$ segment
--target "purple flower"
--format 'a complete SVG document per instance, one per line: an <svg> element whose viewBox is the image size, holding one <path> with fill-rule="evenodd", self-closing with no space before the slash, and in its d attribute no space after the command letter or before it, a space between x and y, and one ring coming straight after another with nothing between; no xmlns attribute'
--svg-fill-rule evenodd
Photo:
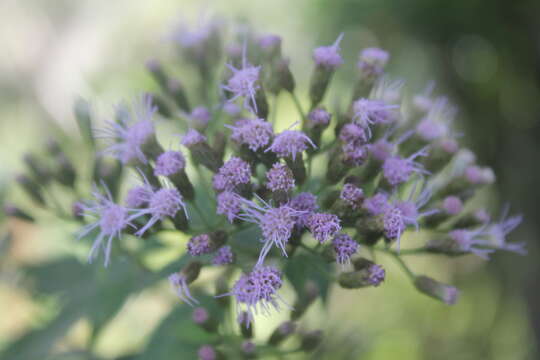
<svg viewBox="0 0 540 360"><path fill-rule="evenodd" d="M456 196L447 196L443 201L442 207L447 214L450 215L455 215L459 214L462 210L463 208L463 204L460 198Z"/></svg>
<svg viewBox="0 0 540 360"><path fill-rule="evenodd" d="M470 165L465 170L465 176L466 180L475 185L485 185L492 184L495 180L495 176L491 168L482 168L475 165Z"/></svg>
<svg viewBox="0 0 540 360"><path fill-rule="evenodd" d="M382 101L387 104L395 104L401 101L402 94L402 90L404 85L404 80L398 80L392 81L387 77L385 76L376 81L371 92L370 97L374 100L378 100ZM387 120L386 123L391 122L397 120L396 112L392 112L393 113L389 113L394 117Z"/></svg>
<svg viewBox="0 0 540 360"><path fill-rule="evenodd" d="M348 143L342 146L343 155L343 159L345 163L349 164L352 166L359 166L363 164L367 158L369 153L369 147L366 145L358 145L354 143Z"/></svg>
<svg viewBox="0 0 540 360"><path fill-rule="evenodd" d="M364 199L364 194L362 190L358 187L350 183L346 183L343 187L340 194L340 198L346 202L350 206L354 209L360 208Z"/></svg>
<svg viewBox="0 0 540 360"><path fill-rule="evenodd" d="M369 275L368 276L368 281L372 286L376 287L380 285L385 279L385 271L383 267L377 264L373 264L369 266L368 271Z"/></svg>
<svg viewBox="0 0 540 360"><path fill-rule="evenodd" d="M168 278L169 282L173 288L179 298L184 302L191 306L195 306L193 305L200 303L192 296L188 286L186 275L182 273L172 273Z"/></svg>
<svg viewBox="0 0 540 360"><path fill-rule="evenodd" d="M334 43L330 46L323 46L316 48L313 52L313 58L315 62L318 66L322 66L331 69L335 69L343 64L343 60L340 54L340 49L339 45L342 39L344 34L342 32L338 37Z"/></svg>
<svg viewBox="0 0 540 360"><path fill-rule="evenodd" d="M213 246L209 234L203 234L192 237L187 244L187 250L190 255L194 256L198 256L209 253L213 251Z"/></svg>
<svg viewBox="0 0 540 360"><path fill-rule="evenodd" d="M302 227L306 226L309 218L318 208L316 196L308 192L302 192L297 195L290 200L288 204L293 209L298 211L299 213L295 220L297 226Z"/></svg>
<svg viewBox="0 0 540 360"><path fill-rule="evenodd" d="M285 130L276 136L273 142L270 147L265 150L274 152L278 156L284 158L291 157L294 161L297 155L308 149L308 145L311 145L314 149L316 146L309 137L300 131L294 130Z"/></svg>
<svg viewBox="0 0 540 360"><path fill-rule="evenodd" d="M242 68L238 69L228 63L227 66L233 73L226 85L222 85L222 88L232 93L233 97L229 101L233 101L240 97L244 97L244 107L256 113L258 112L255 97L256 92L260 87L258 83L260 74L261 66L256 67L247 63L246 54L245 55L246 49L244 44L242 59Z"/></svg>
<svg viewBox="0 0 540 360"><path fill-rule="evenodd" d="M310 231L316 240L322 243L324 242L336 234L341 230L340 220L339 217L333 214L323 213L313 213L309 218L307 222L307 226Z"/></svg>
<svg viewBox="0 0 540 360"><path fill-rule="evenodd" d="M207 127L211 117L211 113L210 112L206 107L202 106L199 106L194 108L189 116L189 118L193 127L199 129L204 129Z"/></svg>
<svg viewBox="0 0 540 360"><path fill-rule="evenodd" d="M497 249L509 251L517 253L524 256L527 252L525 248L525 243L509 243L506 239L507 235L517 227L521 223L523 219L522 215L518 215L510 217L507 217L508 213L508 207L505 207L499 222L491 224L486 231L491 244L497 248Z"/></svg>
<svg viewBox="0 0 540 360"><path fill-rule="evenodd" d="M386 159L383 164L383 175L390 185L395 186L407 181L412 173L428 174L428 172L424 169L422 165L414 161L419 156L428 156L427 148L424 148L406 158L402 158L398 156L393 156Z"/></svg>
<svg viewBox="0 0 540 360"><path fill-rule="evenodd" d="M383 213L391 206L388 201L388 195L379 192L373 196L365 199L363 204L363 208L367 210L369 214L374 216L379 215Z"/></svg>
<svg viewBox="0 0 540 360"><path fill-rule="evenodd" d="M415 108L420 112L425 113L429 112L430 108L433 106L434 102L432 94L435 86L435 83L432 81L430 81L422 92L413 96L412 103Z"/></svg>
<svg viewBox="0 0 540 360"><path fill-rule="evenodd" d="M115 142L104 150L104 154L109 154L120 160L123 164L127 164L133 160L137 160L146 164L148 160L143 151L143 146L149 142L155 139L155 131L152 119L157 109L152 103L152 98L148 95L143 95L132 103L133 112L124 114L119 121L107 121L108 128L101 130L102 134L98 137L112 140Z"/></svg>
<svg viewBox="0 0 540 360"><path fill-rule="evenodd" d="M145 215L150 215L150 218L146 224L140 229L136 233L137 236L141 236L150 228L159 221L163 220L167 217L174 217L180 211L184 211L187 218L187 210L182 196L178 190L173 188L161 188L157 190L152 189L152 193L149 201L145 208L138 209L133 216L138 217Z"/></svg>
<svg viewBox="0 0 540 360"><path fill-rule="evenodd" d="M359 246L357 242L352 239L349 235L341 233L342 234L338 234L333 238L332 243L333 248L336 254L336 262L342 265L349 264L350 262L350 257L355 254L358 250Z"/></svg>
<svg viewBox="0 0 540 360"><path fill-rule="evenodd" d="M270 34L259 37L258 42L258 46L259 44L260 48L266 51L272 51L273 49L277 49L281 46L282 38L279 36L273 34Z"/></svg>
<svg viewBox="0 0 540 360"><path fill-rule="evenodd" d="M357 64L358 69L364 74L368 76L378 76L382 74L385 66L388 61L389 57L389 53L379 48L366 48L361 51L359 55L359 60Z"/></svg>
<svg viewBox="0 0 540 360"><path fill-rule="evenodd" d="M271 169L266 174L268 182L266 186L272 191L288 191L292 189L295 185L294 178L292 172L286 165L279 163L275 163Z"/></svg>
<svg viewBox="0 0 540 360"><path fill-rule="evenodd" d="M128 190L125 201L126 206L129 208L139 208L147 204L150 199L152 194L152 190L149 186L145 184L145 185L136 186Z"/></svg>
<svg viewBox="0 0 540 360"><path fill-rule="evenodd" d="M227 265L233 263L235 258L234 254L230 246L227 245L220 248L212 260L213 265Z"/></svg>
<svg viewBox="0 0 540 360"><path fill-rule="evenodd" d="M263 205L259 205L252 201L241 198L244 205L243 213L238 217L243 220L257 224L261 228L264 244L259 257L257 264L261 265L273 245L277 246L282 252L283 256L287 256L285 247L291 236L297 217L303 214L304 212L296 210L286 204L276 208L272 207L263 200L258 198Z"/></svg>
<svg viewBox="0 0 540 360"><path fill-rule="evenodd" d="M241 112L241 108L237 104L230 102L225 102L223 105L223 111L230 116L236 116L240 114Z"/></svg>
<svg viewBox="0 0 540 360"><path fill-rule="evenodd" d="M395 206L401 210L402 217L405 225L414 225L418 232L419 226L418 221L422 218L436 213L440 210L436 209L433 209L421 212L420 210L429 200L432 194L431 190L429 188L425 188L418 196L416 200L413 200L413 197L416 191L416 183L412 188L409 195L408 199L404 201L397 201Z"/></svg>
<svg viewBox="0 0 540 360"><path fill-rule="evenodd" d="M268 122L261 119L243 119L236 122L234 126L226 126L233 130L231 139L237 143L247 145L250 150L256 151L265 147L269 144L273 136L273 132L272 125Z"/></svg>
<svg viewBox="0 0 540 360"><path fill-rule="evenodd" d="M254 315L259 313L268 314L272 308L278 311L280 307L279 300L286 306L289 307L277 293L283 284L281 273L276 268L269 266L258 266L249 274L245 274L240 277L234 285L230 293L224 295L234 296L238 306L238 313L241 306L246 306L248 315L246 321L248 326Z"/></svg>
<svg viewBox="0 0 540 360"><path fill-rule="evenodd" d="M400 106L398 105L388 105L384 102L379 100L373 100L362 98L353 102L353 121L360 125L368 131L368 136L371 137L371 131L370 126L378 124L386 124L392 122L396 117L393 111Z"/></svg>
<svg viewBox="0 0 540 360"><path fill-rule="evenodd" d="M456 109L448 104L448 100L442 96L434 102L426 116L419 123L416 128L416 132L424 141L431 141L449 135L450 130L450 126L456 114Z"/></svg>
<svg viewBox="0 0 540 360"><path fill-rule="evenodd" d="M192 318L193 322L199 325L206 323L210 317L208 312L205 308L201 307L196 307L198 308L195 308L192 314Z"/></svg>
<svg viewBox="0 0 540 360"><path fill-rule="evenodd" d="M315 109L311 111L308 115L309 124L314 127L317 126L323 127L327 126L330 122L332 115L324 109L322 108L315 108Z"/></svg>
<svg viewBox="0 0 540 360"><path fill-rule="evenodd" d="M403 214L399 207L391 206L385 210L382 217L383 223L384 234L387 239L397 241L398 250L399 252L400 240L401 236L405 230L406 226Z"/></svg>
<svg viewBox="0 0 540 360"><path fill-rule="evenodd" d="M182 136L181 144L189 148L197 144L201 143L206 142L207 138L196 130L194 129L189 129L183 137Z"/></svg>
<svg viewBox="0 0 540 360"><path fill-rule="evenodd" d="M166 151L158 156L155 166L154 173L157 176L170 176L175 174L183 170L186 166L186 162L184 157L180 151Z"/></svg>
<svg viewBox="0 0 540 360"><path fill-rule="evenodd" d="M230 191L234 190L236 186L249 183L251 178L251 169L249 164L243 160L237 157L231 157L219 170L213 179L213 186L218 191L228 190Z"/></svg>
<svg viewBox="0 0 540 360"><path fill-rule="evenodd" d="M228 191L224 191L217 195L217 214L224 215L226 216L228 220L231 224L241 210L241 203L240 196L234 192Z"/></svg>
<svg viewBox="0 0 540 360"><path fill-rule="evenodd" d="M217 355L215 350L214 349L211 345L204 345L199 348L199 349L197 353L199 359L202 360L215 360L217 359Z"/></svg>
<svg viewBox="0 0 540 360"><path fill-rule="evenodd" d="M368 142L369 138L364 128L357 124L353 123L349 123L344 125L340 132L339 138L343 143L347 144L351 144L362 145Z"/></svg>
<svg viewBox="0 0 540 360"><path fill-rule="evenodd" d="M484 259L489 259L489 254L495 251L494 250L486 247L487 243L483 237L485 234L485 226L472 230L464 229L457 229L452 231L448 234L450 238L454 241L457 246L458 250L464 252L468 253L472 253Z"/></svg>
<svg viewBox="0 0 540 360"><path fill-rule="evenodd" d="M79 239L85 236L95 229L99 227L100 231L91 248L88 258L90 264L96 256L98 251L102 246L105 258L104 265L107 266L110 262L110 256L113 238L119 238L123 230L128 226L135 227L131 222L134 217L129 215L129 211L125 208L113 202L111 194L105 186L106 195L99 193L96 188L92 194L95 199L88 204L82 204L82 208L84 215L96 218L95 222L89 224L82 228L78 235ZM106 244L103 243L106 238Z"/></svg>
<svg viewBox="0 0 540 360"><path fill-rule="evenodd" d="M392 134L395 130L395 128L386 132L383 137L372 144L369 145L369 149L371 154L374 159L380 162L384 162L384 161L395 153L398 146L409 138L409 137L415 132L411 130L404 133L396 140L392 142L388 141L388 139Z"/></svg>

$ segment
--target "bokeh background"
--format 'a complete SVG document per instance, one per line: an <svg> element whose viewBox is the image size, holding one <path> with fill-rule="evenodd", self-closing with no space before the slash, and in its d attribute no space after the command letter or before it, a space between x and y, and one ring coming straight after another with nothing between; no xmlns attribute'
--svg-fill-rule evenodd
<svg viewBox="0 0 540 360"><path fill-rule="evenodd" d="M321 327L328 334L320 358L349 359L537 359L540 336L540 305L538 249L540 195L538 162L540 149L540 1L471 0L438 1L434 0L387 1L383 0L284 0L262 1L236 0L209 1L169 0L151 1L139 0L1 0L0 7L0 171L1 197L24 202L24 197L10 181L22 167L21 157L28 151L36 151L50 136L60 132L69 138L78 136L72 112L73 99L81 95L91 100L99 112L106 114L114 102L155 87L142 66L149 54L167 53L167 34L178 20L193 24L202 16L215 13L227 19L249 20L259 31L282 35L284 52L291 58L291 68L304 94L311 67L311 49L317 45L331 43L341 31L346 33L342 45L347 65L339 72L332 92L347 91L358 50L368 46L381 46L391 52L390 74L405 79L409 92L421 91L428 81L435 80L438 92L447 94L460 108L458 127L463 131L465 143L478 155L479 162L495 168L498 182L484 198L496 209L508 200L513 210L525 214L525 221L513 235L513 239L527 242L530 255L497 254L489 263L470 258L449 262L420 257L410 262L413 269L456 284L463 292L460 303L450 308L417 294L403 276L388 263L388 280L381 288L350 292L337 289L330 299L330 312L323 312L321 303L310 310L309 325ZM84 359L91 358L118 359L151 346L165 346L149 339L148 335L163 324L176 301L163 281L130 295L125 302L96 306L92 314L67 309L53 292L60 290L79 293L80 304L92 307L83 300L98 290L93 276L71 263L57 269L41 265L68 255L83 258L85 250L73 240L74 229L50 218L39 226L6 219L2 214L1 235L0 252L0 353L7 348L6 359ZM94 335L88 318L102 321L102 332ZM75 161L84 161L75 147L71 155ZM262 338L268 331L262 328L257 330ZM108 293L99 294L105 304Z"/></svg>

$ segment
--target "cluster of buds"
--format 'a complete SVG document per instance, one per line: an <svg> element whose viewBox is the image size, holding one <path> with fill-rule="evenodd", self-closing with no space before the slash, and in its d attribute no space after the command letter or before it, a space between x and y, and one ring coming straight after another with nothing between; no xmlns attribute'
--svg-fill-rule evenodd
<svg viewBox="0 0 540 360"><path fill-rule="evenodd" d="M280 36L244 33L225 47L221 23L212 23L194 31L181 29L172 36L185 62L199 69L202 93L184 88L166 64L152 58L146 67L162 92L142 95L129 106L118 106L115 116L100 129L87 102L76 103L76 117L87 146L95 153L92 200L75 199L72 215L58 214L84 223L78 237L92 239L89 262L103 253L105 267L111 262L125 235L152 241L164 231L188 234L184 266L168 278L181 302L194 306L198 305L197 293L189 288L207 268L222 273L216 283L215 301L225 312L230 309L229 297L234 299L240 329L237 350L223 349L236 343L201 344L198 355L201 359L221 359L236 350L239 358L254 358L273 347L281 348L289 337L298 337L299 351L313 351L323 339L320 330L299 330L298 320L321 294L320 284L308 280L314 268L293 275L304 280L296 299L285 299L280 293L287 276L285 266L304 254L337 272L336 276L320 275L346 289L382 286L387 271L371 256L376 252L387 253L399 263L411 279L412 288L450 305L457 301L458 289L412 271L403 259L408 254L476 255L485 259L498 249L524 254L524 244L509 242L507 236L520 222L522 217L504 214L497 222L470 201L477 191L496 181L492 169L478 165L472 152L460 145L452 125L456 112L444 96L434 97L431 90L413 97L411 104L404 104L403 83L391 81L384 71L390 53L378 48L361 49L351 102L331 111L323 102L334 73L345 64L339 47L344 34L339 35L333 44L313 49L314 68L308 92L309 110L305 112L287 58L283 57ZM46 144L51 163L27 156L28 172L16 180L38 206L59 211L46 190L55 181L79 194L78 189L91 186L82 179L57 142ZM275 311L290 311L290 320L279 325L265 343L253 335L253 324L260 315L270 316ZM277 98L284 92L297 104L298 122L276 132ZM158 117L177 124L181 140L165 151L156 131ZM196 307L192 319L206 331L218 334L219 325L204 307ZM409 247L405 235L425 231L429 240L420 248ZM138 183L121 193L121 173L131 172L140 178ZM7 213L32 222L35 217L12 205Z"/></svg>

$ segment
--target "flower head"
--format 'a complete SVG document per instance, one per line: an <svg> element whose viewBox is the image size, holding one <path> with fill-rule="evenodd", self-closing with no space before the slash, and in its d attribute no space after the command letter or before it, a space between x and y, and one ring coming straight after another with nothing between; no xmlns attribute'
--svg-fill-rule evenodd
<svg viewBox="0 0 540 360"><path fill-rule="evenodd" d="M231 157L219 170L213 179L213 185L216 190L220 191L227 190L231 191L235 189L236 186L249 183L251 178L251 169L249 164L243 160L237 157Z"/></svg>
<svg viewBox="0 0 540 360"><path fill-rule="evenodd" d="M239 195L231 191L224 191L217 195L217 214L224 215L226 216L228 221L232 223L233 221L241 211L241 201Z"/></svg>
<svg viewBox="0 0 540 360"><path fill-rule="evenodd" d="M268 171L266 175L268 181L266 187L272 191L288 191L294 188L295 183L294 178L292 172L287 165L279 163L275 163L272 168Z"/></svg>
<svg viewBox="0 0 540 360"><path fill-rule="evenodd" d="M154 172L155 176L170 176L175 174L183 170L186 166L186 162L184 157L180 151L166 151L157 157Z"/></svg>
<svg viewBox="0 0 540 360"><path fill-rule="evenodd" d="M334 236L332 242L332 246L336 254L336 260L338 264L344 265L350 262L350 257L355 254L358 250L359 246L357 242L353 240L350 236L346 234L341 233Z"/></svg>
<svg viewBox="0 0 540 360"><path fill-rule="evenodd" d="M322 243L324 242L336 234L341 230L340 220L339 217L333 214L323 213L313 213L309 218L306 225L316 240Z"/></svg>
<svg viewBox="0 0 540 360"><path fill-rule="evenodd" d="M187 244L187 250L190 255L194 256L198 256L209 253L213 251L213 245L209 235L207 234L203 234L192 237Z"/></svg>
<svg viewBox="0 0 540 360"><path fill-rule="evenodd" d="M405 231L406 225L403 214L400 208L394 206L390 206L382 215L384 234L387 239L392 240L396 240L399 248L399 244L400 238L404 231Z"/></svg>
<svg viewBox="0 0 540 360"><path fill-rule="evenodd" d="M373 100L362 98L353 102L353 121L360 125L368 131L368 135L371 136L371 126L378 124L387 124L393 121L395 118L394 110L400 106L398 105L388 105L384 102L380 100Z"/></svg>
<svg viewBox="0 0 540 360"><path fill-rule="evenodd" d="M142 185L136 186L128 190L125 201L126 206L129 208L139 208L143 206L148 203L152 194L152 189L146 185Z"/></svg>
<svg viewBox="0 0 540 360"><path fill-rule="evenodd" d="M284 158L291 157L294 161L297 155L308 149L308 145L311 145L314 149L316 146L309 137L300 131L294 130L285 130L276 136L272 144L266 151L270 151L274 152L278 156Z"/></svg>
<svg viewBox="0 0 540 360"><path fill-rule="evenodd" d="M465 229L457 229L453 230L448 234L451 240L456 244L457 250L462 252L475 254L475 255L487 260L489 258L489 254L496 250L486 247L487 243L484 237L485 233L485 226L478 228L473 230Z"/></svg>
<svg viewBox="0 0 540 360"><path fill-rule="evenodd" d="M359 166L363 164L366 160L368 156L369 152L369 147L366 145L358 145L354 143L348 143L342 146L343 158L344 162L352 166Z"/></svg>
<svg viewBox="0 0 540 360"><path fill-rule="evenodd" d="M309 125L315 127L315 126L319 126L323 127L328 125L330 122L332 115L323 108L318 107L311 111L308 115Z"/></svg>
<svg viewBox="0 0 540 360"><path fill-rule="evenodd" d="M506 239L507 235L511 232L521 223L523 219L522 215L519 215L508 217L508 207L505 208L499 221L491 225L486 229L488 237L492 246L496 247L497 249L511 251L523 255L527 253L524 243L509 243Z"/></svg>
<svg viewBox="0 0 540 360"><path fill-rule="evenodd" d="M416 183L412 188L409 195L408 199L404 201L396 201L395 206L401 210L402 217L405 225L414 225L418 232L419 226L419 220L425 216L429 216L438 212L438 209L433 209L425 211L421 211L421 208L428 202L431 197L432 193L430 189L426 188L418 195L416 199L412 199L415 195L416 189Z"/></svg>
<svg viewBox="0 0 540 360"><path fill-rule="evenodd" d="M449 215L456 215L460 213L462 211L463 207L463 203L459 197L455 196L447 196L443 201L442 207L445 212Z"/></svg>
<svg viewBox="0 0 540 360"><path fill-rule="evenodd" d="M214 348L210 345L202 345L198 350L197 354L199 359L202 360L215 360L219 357L218 356Z"/></svg>
<svg viewBox="0 0 540 360"><path fill-rule="evenodd" d="M112 140L114 143L105 149L104 153L109 154L120 160L124 165L136 159L145 164L148 160L143 150L144 145L155 139L155 133L154 124L152 119L158 108L152 104L152 98L148 95L144 95L132 103L132 112L127 112L117 121L107 121L108 128L104 129L98 137Z"/></svg>
<svg viewBox="0 0 540 360"><path fill-rule="evenodd" d="M212 260L213 265L226 265L230 264L234 262L234 254L232 251L231 247L227 245L225 245L218 249L218 250L216 254Z"/></svg>
<svg viewBox="0 0 540 360"><path fill-rule="evenodd" d="M211 118L211 114L210 112L206 107L202 106L199 106L194 108L189 116L189 119L191 123L191 126L198 129L204 129L207 127L209 122Z"/></svg>
<svg viewBox="0 0 540 360"><path fill-rule="evenodd" d="M269 144L273 136L272 124L261 119L243 119L236 122L234 126L226 126L233 130L231 139L237 143L247 145L250 150L256 151L265 147Z"/></svg>
<svg viewBox="0 0 540 360"><path fill-rule="evenodd" d="M388 196L384 193L379 192L373 196L365 199L363 203L363 208L367 210L369 214L375 216L383 213L391 206L388 201Z"/></svg>
<svg viewBox="0 0 540 360"><path fill-rule="evenodd" d="M406 158L402 158L398 156L392 156L386 159L383 164L383 173L384 177L391 186L396 186L409 180L410 176L414 173L427 174L428 172L424 169L422 165L414 161L418 157L428 155L427 149L424 148Z"/></svg>
<svg viewBox="0 0 540 360"><path fill-rule="evenodd" d="M343 143L347 144L351 144L362 145L367 143L369 139L368 135L363 127L355 123L348 123L344 125L340 132L339 138Z"/></svg>
<svg viewBox="0 0 540 360"><path fill-rule="evenodd" d="M258 83L260 74L261 66L253 66L247 63L247 59L245 53L246 49L244 44L242 59L242 68L238 69L227 63L227 67L232 71L232 75L227 82L227 85L222 85L223 89L230 91L233 95L229 101L233 101L238 98L241 97L245 98L244 103L244 107L256 113L258 112L255 97L256 91L261 87Z"/></svg>
<svg viewBox="0 0 540 360"><path fill-rule="evenodd" d="M364 194L361 188L349 183L345 183L343 187L340 194L340 198L346 202L350 206L354 209L360 208L364 199Z"/></svg>
<svg viewBox="0 0 540 360"><path fill-rule="evenodd" d="M323 46L316 48L313 52L313 58L316 64L330 69L334 69L338 67L343 64L343 59L340 54L340 49L339 45L343 37L343 33L338 36L338 37L332 45L328 46Z"/></svg>
<svg viewBox="0 0 540 360"><path fill-rule="evenodd" d="M317 200L316 196L311 193L307 192L302 192L295 196L289 201L288 205L295 210L299 211L299 215L295 219L297 226L302 227L306 226L309 218L318 208Z"/></svg>
<svg viewBox="0 0 540 360"><path fill-rule="evenodd" d="M194 129L189 129L183 137L182 136L181 144L189 148L200 143L206 142L207 138L196 130Z"/></svg>
<svg viewBox="0 0 540 360"><path fill-rule="evenodd" d="M172 273L168 278L169 282L175 291L178 297L184 302L191 306L194 306L194 304L198 304L198 301L192 296L188 286L188 280L186 275L182 273Z"/></svg>
<svg viewBox="0 0 540 360"><path fill-rule="evenodd" d="M120 237L123 230L128 226L135 227L131 222L133 218L127 209L113 202L112 197L107 188L105 196L95 189L93 193L94 200L86 204L82 204L83 215L94 217L96 221L85 226L78 234L78 238L82 238L98 227L100 231L92 246L87 260L91 263L96 256L98 251L102 246L104 253L105 259L104 263L106 267L110 262L110 256L112 245L112 239Z"/></svg>
<svg viewBox="0 0 540 360"><path fill-rule="evenodd" d="M382 74L385 66L389 59L389 53L379 48L366 48L361 51L359 55L359 60L357 66L360 71L368 76L378 76Z"/></svg>
<svg viewBox="0 0 540 360"><path fill-rule="evenodd" d="M372 286L376 287L380 285L385 279L385 271L383 267L377 264L371 264L368 268L368 281Z"/></svg>

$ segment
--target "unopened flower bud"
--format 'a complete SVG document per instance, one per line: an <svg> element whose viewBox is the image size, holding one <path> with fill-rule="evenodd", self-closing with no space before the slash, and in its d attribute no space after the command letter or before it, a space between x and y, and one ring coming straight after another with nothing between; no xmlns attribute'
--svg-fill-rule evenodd
<svg viewBox="0 0 540 360"><path fill-rule="evenodd" d="M46 167L44 166L43 162L31 154L26 154L23 159L30 173L34 179L45 185L49 182L52 177L51 171Z"/></svg>
<svg viewBox="0 0 540 360"><path fill-rule="evenodd" d="M453 286L444 284L426 276L421 275L416 277L415 281L415 285L417 289L421 292L425 294L441 301L448 305L452 305L456 303L458 299L459 293L458 289Z"/></svg>
<svg viewBox="0 0 540 360"><path fill-rule="evenodd" d="M278 326L271 335L268 341L268 345L273 346L277 346L293 333L296 329L296 323L289 321L285 321Z"/></svg>
<svg viewBox="0 0 540 360"><path fill-rule="evenodd" d="M193 310L192 317L193 322L209 332L215 332L218 326L217 322L213 319L205 308L201 307L198 307Z"/></svg>
<svg viewBox="0 0 540 360"><path fill-rule="evenodd" d="M181 143L188 148L193 158L193 160L208 168L210 170L214 172L218 172L220 167L223 165L223 162L219 155L215 150L211 148L207 141L206 137L201 134L195 129L190 129L183 137Z"/></svg>
<svg viewBox="0 0 540 360"><path fill-rule="evenodd" d="M202 345L197 352L199 360L225 360L225 359L224 355L212 346L210 345Z"/></svg>
<svg viewBox="0 0 540 360"><path fill-rule="evenodd" d="M244 340L241 345L241 349L242 353L246 359L252 359L256 358L256 344L249 340Z"/></svg>
<svg viewBox="0 0 540 360"><path fill-rule="evenodd" d="M186 92L182 84L178 80L172 79L168 79L165 90L171 97L179 108L184 111L188 113L192 110L191 109L186 93Z"/></svg>
<svg viewBox="0 0 540 360"><path fill-rule="evenodd" d="M45 205L45 201L40 188L39 184L26 175L18 175L16 178L17 183L20 185L27 195L31 197L33 201L40 205Z"/></svg>
<svg viewBox="0 0 540 360"><path fill-rule="evenodd" d="M30 222L35 222L35 219L30 215L21 209L11 204L5 204L4 207L4 211L6 215L25 221Z"/></svg>
<svg viewBox="0 0 540 360"><path fill-rule="evenodd" d="M353 264L355 271L341 273L338 280L339 284L344 288L352 289L370 286L378 287L385 279L385 271L381 266L370 261L364 258L354 259Z"/></svg>
<svg viewBox="0 0 540 360"><path fill-rule="evenodd" d="M323 332L320 330L316 330L305 333L304 332L301 336L301 349L306 352L310 352L316 349L320 344L322 340L323 336Z"/></svg>
<svg viewBox="0 0 540 360"><path fill-rule="evenodd" d="M92 130L92 110L89 102L82 98L76 98L74 106L74 113L82 138L89 144L93 147L95 146L95 142Z"/></svg>

